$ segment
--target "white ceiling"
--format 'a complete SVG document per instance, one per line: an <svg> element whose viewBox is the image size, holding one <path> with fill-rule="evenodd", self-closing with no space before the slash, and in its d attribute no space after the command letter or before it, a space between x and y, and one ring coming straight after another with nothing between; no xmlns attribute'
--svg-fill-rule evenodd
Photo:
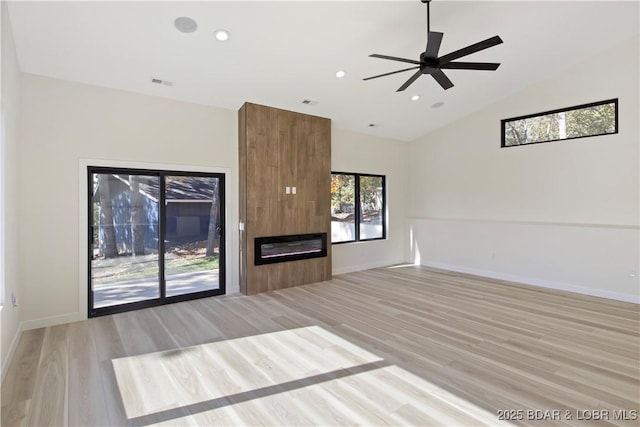
<svg viewBox="0 0 640 427"><path fill-rule="evenodd" d="M498 34L505 43L464 58L469 61L502 62L496 72L451 70L445 71L456 86L446 92L429 76L423 76L404 92L395 91L411 75L411 71L365 82L362 78L410 66L406 64L367 57L373 53L416 59L426 44L426 6L419 1L300 1L98 2L9 2L9 9L20 67L23 72L237 110L246 101L332 118L336 127L409 141L492 103L639 34L639 2L481 1L432 0L431 6L431 30L444 32L440 56ZM174 29L174 19L185 15L198 21L198 30L188 35ZM224 44L213 37L213 31L222 28L232 33ZM151 84L151 77L173 82L173 87ZM336 79L335 72L341 69L348 73L343 79ZM302 105L304 99L316 101L316 105ZM441 108L431 108L436 101L445 103ZM418 101L409 100L413 94L421 95ZM596 80L592 84L607 84Z"/></svg>

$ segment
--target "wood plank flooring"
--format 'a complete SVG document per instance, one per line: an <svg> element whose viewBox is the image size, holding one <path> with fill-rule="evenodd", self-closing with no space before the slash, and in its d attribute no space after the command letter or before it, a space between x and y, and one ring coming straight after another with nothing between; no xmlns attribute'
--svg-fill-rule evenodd
<svg viewBox="0 0 640 427"><path fill-rule="evenodd" d="M235 295L198 300L24 332L2 387L2 426L185 425L515 425L638 426L640 378L640 307L634 304L541 289L414 266L396 266L336 276L330 281L248 297Z"/></svg>

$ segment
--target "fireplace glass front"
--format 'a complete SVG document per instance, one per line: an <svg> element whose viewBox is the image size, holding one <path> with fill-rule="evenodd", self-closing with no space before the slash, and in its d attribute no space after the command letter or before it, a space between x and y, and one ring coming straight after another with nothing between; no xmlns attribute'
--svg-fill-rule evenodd
<svg viewBox="0 0 640 427"><path fill-rule="evenodd" d="M306 234L279 236L259 237L255 238L255 265L258 265L314 258L327 256L327 233L316 233L314 234Z"/></svg>

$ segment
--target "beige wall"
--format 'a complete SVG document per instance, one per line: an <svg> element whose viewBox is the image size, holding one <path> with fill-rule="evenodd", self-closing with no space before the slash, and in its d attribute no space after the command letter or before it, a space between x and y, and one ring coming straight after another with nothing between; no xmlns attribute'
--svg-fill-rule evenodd
<svg viewBox="0 0 640 427"><path fill-rule="evenodd" d="M231 268L227 275L227 292L237 292L237 161L237 119L234 111L220 109L30 75L22 74L22 129L19 193L19 268L23 285L22 313L26 328L86 318L86 266L82 233L86 222L86 193L82 187L85 183L83 165L90 164L122 166L127 165L189 170L207 168L227 170L227 246Z"/></svg>
<svg viewBox="0 0 640 427"><path fill-rule="evenodd" d="M22 302L22 288L18 273L17 264L18 259L16 224L19 217L18 206L18 192L16 187L18 180L18 135L20 92L20 77L15 49L5 2L1 3L2 22L1 31L1 59L2 63L1 94L2 106L1 110L0 151L0 269L0 289L4 290L1 299L2 305L0 335L0 361L3 378L5 373L9 355L13 352L19 335L20 306ZM11 300L12 293L18 298L18 307L12 307Z"/></svg>
<svg viewBox="0 0 640 427"><path fill-rule="evenodd" d="M342 244L333 246L333 273L337 274L405 262L407 260L406 211L408 200L408 143L390 139L374 137L339 129L332 129L332 171L379 174L386 176L387 194L387 240Z"/></svg>
<svg viewBox="0 0 640 427"><path fill-rule="evenodd" d="M423 137L411 144L410 157L412 193L421 195L411 199L409 226L415 257L423 264L638 302L639 182L639 90L638 39L634 38L609 51L568 69L551 79L539 83L464 119ZM619 97L619 134L500 149L500 119Z"/></svg>

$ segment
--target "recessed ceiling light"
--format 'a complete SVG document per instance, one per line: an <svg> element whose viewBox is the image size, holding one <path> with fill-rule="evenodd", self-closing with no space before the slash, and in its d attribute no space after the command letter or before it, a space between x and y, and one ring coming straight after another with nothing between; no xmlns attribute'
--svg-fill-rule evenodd
<svg viewBox="0 0 640 427"><path fill-rule="evenodd" d="M346 72L342 70L340 70L336 72L336 77L339 78L343 78L346 74Z"/></svg>
<svg viewBox="0 0 640 427"><path fill-rule="evenodd" d="M216 39L220 41L224 41L228 40L229 36L229 32L225 30L221 29L220 30L216 30L214 34Z"/></svg>
<svg viewBox="0 0 640 427"><path fill-rule="evenodd" d="M432 105L432 108L438 108L442 107L445 103L441 101L437 102Z"/></svg>
<svg viewBox="0 0 640 427"><path fill-rule="evenodd" d="M186 17L180 17L174 20L174 25L178 31L185 33L191 33L197 30L198 26L196 22L192 18Z"/></svg>
<svg viewBox="0 0 640 427"><path fill-rule="evenodd" d="M412 101L416 101L421 97L418 95L413 95L411 98Z"/></svg>

